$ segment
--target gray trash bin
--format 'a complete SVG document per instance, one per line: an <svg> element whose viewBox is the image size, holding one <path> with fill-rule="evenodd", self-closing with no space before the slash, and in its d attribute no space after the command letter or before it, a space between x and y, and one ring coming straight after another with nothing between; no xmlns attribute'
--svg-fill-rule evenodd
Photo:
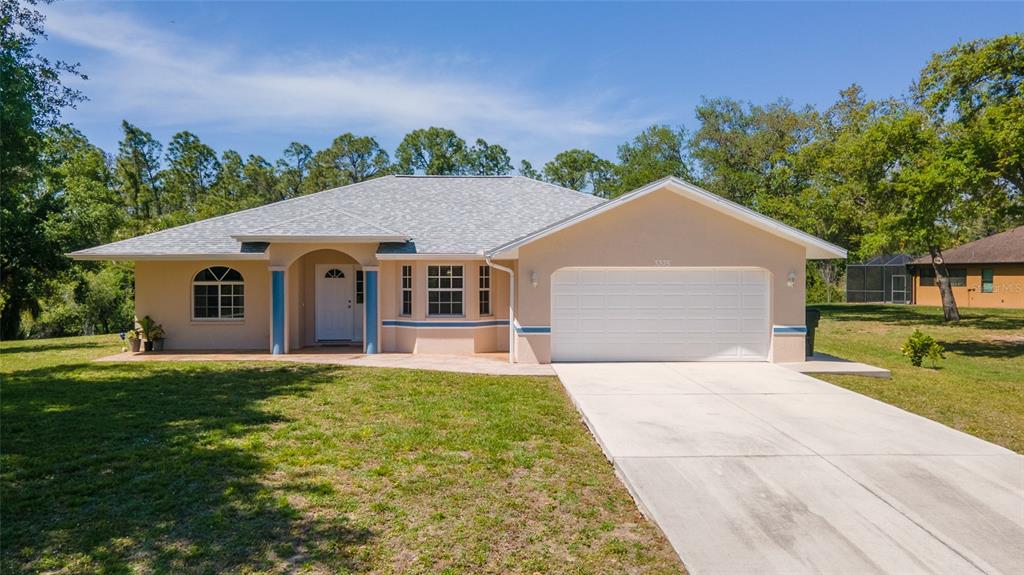
<svg viewBox="0 0 1024 575"><path fill-rule="evenodd" d="M807 308L805 311L805 323L807 331L805 342L805 354L808 359L814 354L814 347L815 331L819 323L821 313L820 310L812 308Z"/></svg>

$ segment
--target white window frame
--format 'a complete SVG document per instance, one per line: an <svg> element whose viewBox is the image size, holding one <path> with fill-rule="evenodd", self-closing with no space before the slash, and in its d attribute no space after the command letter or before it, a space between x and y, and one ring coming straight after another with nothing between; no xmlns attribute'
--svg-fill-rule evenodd
<svg viewBox="0 0 1024 575"><path fill-rule="evenodd" d="M405 317L409 317L413 315L414 300L413 291L414 265L402 265L400 272L400 288L399 315ZM409 295L409 308L407 313L405 309L405 294Z"/></svg>
<svg viewBox="0 0 1024 575"><path fill-rule="evenodd" d="M491 297L492 293L491 286L491 268L487 265L479 266L478 291L478 309L480 316L488 317L493 315L493 302ZM486 294L486 311L483 310L484 302L483 294Z"/></svg>
<svg viewBox="0 0 1024 575"><path fill-rule="evenodd" d="M207 266L194 273L189 286L190 294L190 315L191 321L198 322L243 322L245 318L245 303L244 276L237 270L228 266ZM196 299L195 286L217 286L217 317L196 317ZM242 297L241 316L231 317L224 317L222 311L222 286L242 286L242 296L237 296L233 293L228 297ZM209 268L224 267L229 271L233 271L243 278L241 281L228 281L220 280L210 281L206 280L196 281L195 277ZM227 276L226 272L222 277ZM237 306L227 306L233 308Z"/></svg>
<svg viewBox="0 0 1024 575"><path fill-rule="evenodd" d="M427 313L427 317L465 317L465 266L458 264L428 264L426 273ZM431 306L430 297L432 293L460 293L460 299L458 303L461 311L458 313L431 313ZM439 282L447 278L452 280L459 279L461 286L457 288L453 287L442 287L430 288L430 282L432 278L437 278ZM452 276L445 276L440 273L443 268L451 268L452 272ZM438 275L431 275L431 268L438 268ZM454 273L457 268L459 271L459 275ZM449 302L453 307L455 302Z"/></svg>

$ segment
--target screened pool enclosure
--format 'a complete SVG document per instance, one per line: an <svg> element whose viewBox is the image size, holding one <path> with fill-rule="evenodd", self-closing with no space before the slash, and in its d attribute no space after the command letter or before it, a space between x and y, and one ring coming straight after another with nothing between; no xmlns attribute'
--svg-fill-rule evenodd
<svg viewBox="0 0 1024 575"><path fill-rule="evenodd" d="M847 265L846 296L847 303L912 303L911 277L907 265L916 258L906 254L883 254L865 262Z"/></svg>

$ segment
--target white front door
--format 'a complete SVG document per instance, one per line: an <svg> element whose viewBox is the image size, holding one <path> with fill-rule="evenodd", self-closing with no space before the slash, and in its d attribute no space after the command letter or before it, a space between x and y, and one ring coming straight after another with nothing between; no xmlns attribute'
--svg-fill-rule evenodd
<svg viewBox="0 0 1024 575"><path fill-rule="evenodd" d="M766 361L771 336L769 299L770 285L768 271L751 268L570 268L554 272L552 279L551 337L553 361Z"/></svg>
<svg viewBox="0 0 1024 575"><path fill-rule="evenodd" d="M354 294L354 266L338 264L317 264L316 269L316 319L315 326L317 342L352 340L354 336L355 315Z"/></svg>

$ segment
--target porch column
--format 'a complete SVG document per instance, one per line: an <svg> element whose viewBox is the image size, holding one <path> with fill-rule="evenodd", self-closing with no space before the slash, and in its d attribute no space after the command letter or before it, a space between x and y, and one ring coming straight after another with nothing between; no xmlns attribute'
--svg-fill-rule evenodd
<svg viewBox="0 0 1024 575"><path fill-rule="evenodd" d="M369 354L379 353L378 332L379 313L378 296L378 274L379 268L375 266L363 266L365 280L364 333L364 353Z"/></svg>
<svg viewBox="0 0 1024 575"><path fill-rule="evenodd" d="M285 266L271 266L271 324L271 354L278 355L285 353Z"/></svg>

